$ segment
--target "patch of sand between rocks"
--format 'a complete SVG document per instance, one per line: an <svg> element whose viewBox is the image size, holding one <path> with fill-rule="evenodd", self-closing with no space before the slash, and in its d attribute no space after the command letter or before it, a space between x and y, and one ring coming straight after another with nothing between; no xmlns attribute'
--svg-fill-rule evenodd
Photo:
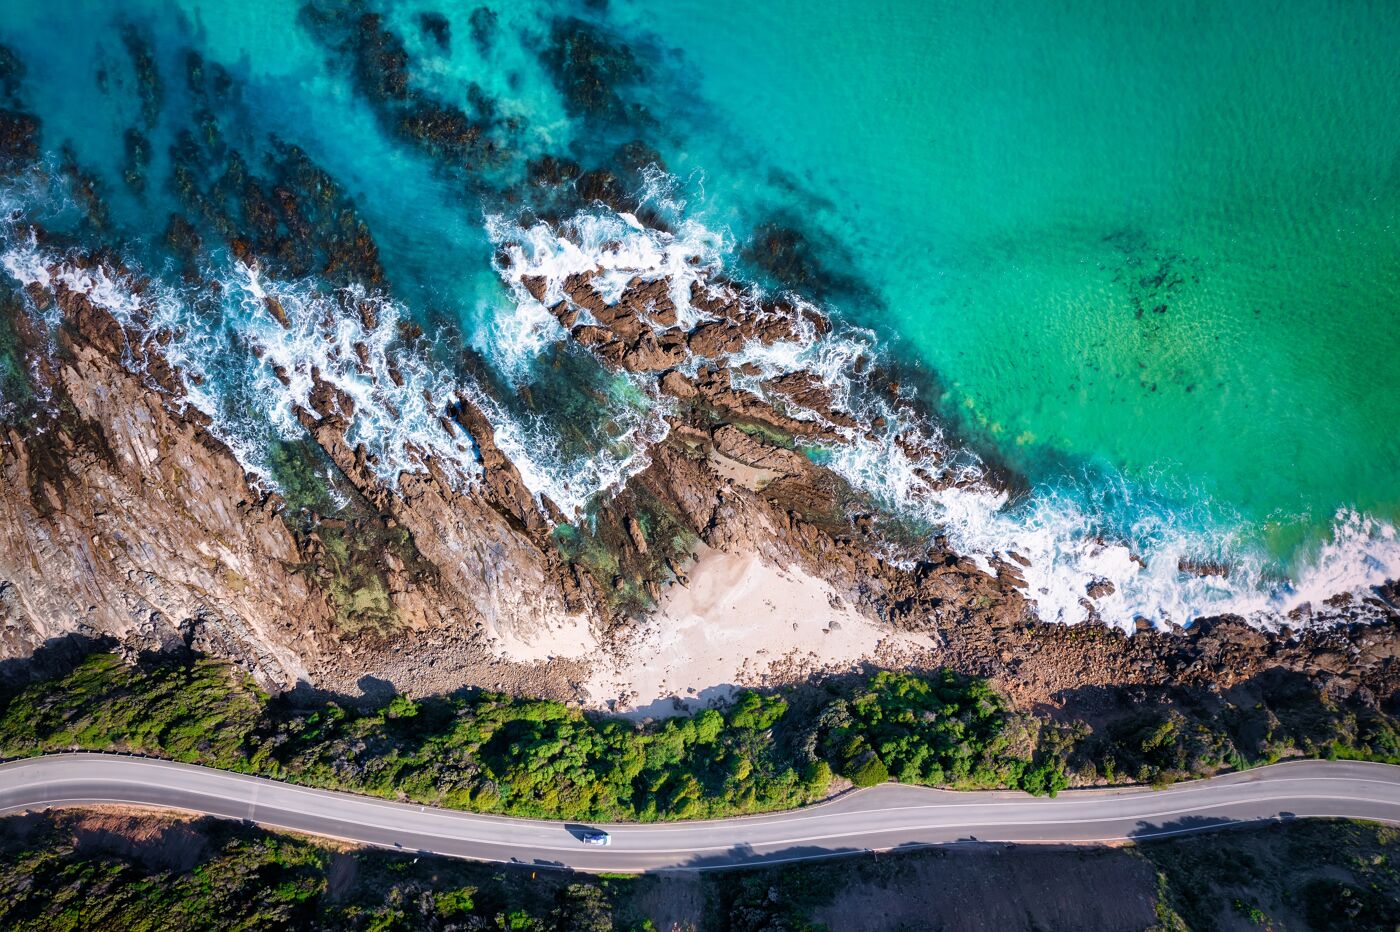
<svg viewBox="0 0 1400 932"><path fill-rule="evenodd" d="M544 619L532 632L515 631L503 625L493 625L487 640L488 648L497 657L519 663L542 663L558 659L569 659L596 656L600 650L598 640L586 615L568 615Z"/></svg>
<svg viewBox="0 0 1400 932"><path fill-rule="evenodd" d="M892 631L856 611L829 584L797 568L773 566L754 553L734 554L705 548L693 568L687 585L670 586L657 612L624 636L618 645L596 660L586 688L588 705L620 712L636 718L690 712L731 694L737 687L774 685L822 671L847 670L871 660L887 665L928 661L934 653L929 638Z"/></svg>

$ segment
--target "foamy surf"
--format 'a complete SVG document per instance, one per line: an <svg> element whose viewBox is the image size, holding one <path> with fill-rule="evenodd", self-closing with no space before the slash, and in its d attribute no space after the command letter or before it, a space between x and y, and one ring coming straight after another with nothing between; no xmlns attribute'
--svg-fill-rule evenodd
<svg viewBox="0 0 1400 932"><path fill-rule="evenodd" d="M81 292L138 334L159 338L169 362L187 374L184 400L211 418L212 430L262 482L276 484L265 455L272 440L300 437L297 409L310 410L316 375L352 400L347 441L364 446L375 474L392 488L402 473L422 472L431 462L453 481L468 486L480 473L476 452L463 434L443 427L442 414L455 396L481 406L496 428L496 440L535 495L547 495L571 516L648 465L648 450L666 436L665 408L640 379L617 375L606 412L612 428L606 443L584 456L563 457L546 421L510 413L478 384L433 361L428 345L401 336L406 309L389 298L355 289L327 292L311 281L284 282L224 256L211 259L204 273L218 288L198 291L99 266L87 267L39 246L13 213L4 227L0 267L20 285ZM874 333L838 324L825 336L810 327L796 339L767 345L750 344L724 358L743 386L763 395L763 380L794 371L814 373L861 426L835 429L844 439L823 452L825 464L887 509L930 525L990 573L1013 564L1040 619L1070 625L1094 617L1131 631L1140 618L1162 628L1211 614L1238 614L1263 627L1309 623L1312 613L1288 614L1348 594L1358 600L1400 573L1400 541L1392 524L1340 509L1328 538L1281 574L1238 529L1159 507L1104 510L1105 496L1076 483L1034 488L1014 497L988 486L976 456L951 444L937 426L913 417L910 407L871 391L856 374L858 364L883 352ZM610 301L634 278L667 280L681 326L690 327L707 316L690 303L691 290L724 275L735 246L731 236L686 220L672 233L646 228L633 217L593 210L557 228L489 216L486 228L504 257L496 265L513 305L494 318L484 348L503 372L522 381L545 350L566 336L546 305L562 298L563 281L571 274L590 271ZM549 285L541 302L522 283L529 275L542 275ZM1226 565L1225 575L1182 571L1200 560ZM783 398L784 408L797 417L821 417ZM1121 500L1152 500L1147 489ZM128 354L127 365L139 368L140 356Z"/></svg>
<svg viewBox="0 0 1400 932"><path fill-rule="evenodd" d="M1015 497L976 488L935 486L927 478L938 466L911 460L897 444L858 440L833 451L829 466L857 487L904 514L914 514L942 531L955 551L969 555L991 574L999 571L995 561L1015 567L1041 621L1074 624L1094 616L1130 632L1141 618L1158 628L1188 624L1198 617L1236 614L1261 627L1306 626L1313 620L1308 608L1321 609L1336 596L1371 597L1373 588L1400 575L1400 541L1392 524L1346 509L1338 510L1327 542L1297 558L1291 573L1280 572L1234 527L1191 526L1157 509L1130 516L1128 536L1105 531L1126 517L1096 511L1083 497L1039 487ZM1213 564L1224 573L1182 570L1202 561Z"/></svg>
<svg viewBox="0 0 1400 932"><path fill-rule="evenodd" d="M78 262L42 247L16 223L10 223L0 256L0 267L20 285L54 292L60 287L85 296L139 336L157 339L168 362L185 375L181 402L210 417L210 431L233 451L245 469L271 490L278 484L267 453L275 440L293 440L304 435L297 412L314 410L311 399L318 377L349 399L347 443L365 448L367 463L379 480L394 489L402 474L424 472L431 461L453 484L465 489L481 475L477 451L464 433L443 426L447 405L460 396L484 410L496 428L496 441L537 496L548 496L568 514L579 513L599 490L614 489L647 464L646 451L664 435L664 425L646 398L631 389L606 412L615 431L612 444L583 456L559 456L554 439L537 423L512 416L481 386L434 362L426 344L402 337L406 309L390 299L356 287L328 292L311 281L282 281L227 257L212 258L203 272L214 288L179 287L146 276ZM123 363L139 374L143 357L127 350ZM61 313L51 300L46 311L48 326L57 327Z"/></svg>
<svg viewBox="0 0 1400 932"><path fill-rule="evenodd" d="M970 451L953 447L938 426L913 417L912 408L870 390L856 374L859 360L871 361L883 352L875 334L837 322L830 334L804 333L800 339L768 345L753 342L722 359L739 385L764 396L763 381L795 370L814 374L828 387L837 403L861 421L857 429L835 427L845 440L824 452L823 463L889 510L935 528L991 574L1013 565L1040 620L1071 625L1095 618L1131 632L1143 620L1158 627L1185 625L1202 616L1236 614L1261 627L1310 624L1313 609L1346 594L1358 605L1374 588L1400 575L1400 543L1393 525L1341 508L1326 543L1296 558L1289 572L1280 571L1247 537L1241 525L1180 511L1124 477L1113 478L1127 507L1105 511L1107 496L1077 481L1033 488L1014 496L988 485L983 464ZM546 307L562 299L564 282L570 275L593 271L605 301L614 302L631 279L666 280L682 326L691 326L706 316L690 304L691 289L724 275L735 248L732 237L689 220L672 233L643 227L631 216L593 210L553 227L540 223L523 228L502 217L489 217L488 230L506 258L497 267L516 300L516 313L501 324L506 332L533 336L515 345L537 347L562 336L562 329ZM533 275L547 282L542 302L533 298L522 282ZM785 411L797 417L820 418L819 412L796 410L790 399L781 399ZM1190 569L1212 563L1208 572Z"/></svg>

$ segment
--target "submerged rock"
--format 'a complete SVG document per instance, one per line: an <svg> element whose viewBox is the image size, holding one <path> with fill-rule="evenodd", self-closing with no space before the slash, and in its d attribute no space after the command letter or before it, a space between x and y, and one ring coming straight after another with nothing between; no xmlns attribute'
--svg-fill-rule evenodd
<svg viewBox="0 0 1400 932"><path fill-rule="evenodd" d="M629 46L597 25L575 17L556 19L551 25L548 44L540 56L563 96L566 111L578 117L622 123L644 118L646 112L637 104L627 102L621 93L645 79L645 71Z"/></svg>
<svg viewBox="0 0 1400 932"><path fill-rule="evenodd" d="M33 114L0 107L0 171L9 173L36 160L39 154L39 142L40 122Z"/></svg>
<svg viewBox="0 0 1400 932"><path fill-rule="evenodd" d="M473 9L469 17L469 23L472 39L479 52L484 55L490 51L495 42L498 26L498 17L494 10L484 6Z"/></svg>
<svg viewBox="0 0 1400 932"><path fill-rule="evenodd" d="M154 56L149 38L135 25L127 24L121 31L122 41L130 57L135 75L143 122L148 130L155 126L159 118L164 98L163 82Z"/></svg>
<svg viewBox="0 0 1400 932"><path fill-rule="evenodd" d="M418 14L418 25L424 36L430 39L444 52L451 52L451 26L449 20L441 13L426 11Z"/></svg>
<svg viewBox="0 0 1400 932"><path fill-rule="evenodd" d="M146 172L151 160L150 144L148 138L138 129L132 126L124 135L124 149L123 180L131 190L139 195L144 192L146 183Z"/></svg>

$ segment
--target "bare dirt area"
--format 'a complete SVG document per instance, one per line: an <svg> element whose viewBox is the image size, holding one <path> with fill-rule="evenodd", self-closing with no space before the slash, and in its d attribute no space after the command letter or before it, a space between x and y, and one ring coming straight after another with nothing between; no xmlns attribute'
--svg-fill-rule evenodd
<svg viewBox="0 0 1400 932"><path fill-rule="evenodd" d="M177 813L130 807L107 806L73 811L63 815L60 821L69 838L73 851L87 857L124 859L138 862L149 869L183 871L191 869L208 854L207 840L199 821ZM33 813L13 817L5 822L7 834L21 839L54 821L47 814Z"/></svg>
<svg viewBox="0 0 1400 932"><path fill-rule="evenodd" d="M912 860L865 864L831 904L813 912L812 919L828 928L880 932L913 929L937 929L946 932L1027 929L1085 932L1149 928L1154 922L1155 884L1151 865L1125 851L1114 849L1091 850L1018 848L940 851Z"/></svg>

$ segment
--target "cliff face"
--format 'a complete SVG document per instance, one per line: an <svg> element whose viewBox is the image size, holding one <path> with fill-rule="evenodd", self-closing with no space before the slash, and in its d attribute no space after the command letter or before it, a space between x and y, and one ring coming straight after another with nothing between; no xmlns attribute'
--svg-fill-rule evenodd
<svg viewBox="0 0 1400 932"><path fill-rule="evenodd" d="M374 673L410 690L425 691L475 683L559 693L569 667L543 672L496 661L484 640L501 629L527 632L553 617L592 612L577 579L549 544L548 525L509 463L494 450L485 420L476 423L487 479L467 494L458 494L441 474L408 475L397 493L382 487L344 441L345 418L327 405L323 413L302 412L310 432L363 496L351 519L290 520L279 497L257 491L231 451L212 435L202 414L180 403L184 376L163 363L157 343L143 340L82 294L57 281L50 289L29 288L33 309L63 314L55 345L48 345L35 320L9 301L6 324L21 334L41 402L28 417L7 425L0 441L0 619L0 658L26 657L47 641L69 633L114 637L134 649L163 649L180 643L243 663L269 688L282 689L301 681L354 694L363 675ZM383 601L373 614L360 604Z"/></svg>
<svg viewBox="0 0 1400 932"><path fill-rule="evenodd" d="M288 454L303 476L330 472L341 504L332 509L284 501L257 488L199 413L183 404L188 376L171 368L162 351L163 334L137 334L49 269L20 293L0 295L0 657L21 659L66 633L113 637L135 650L182 644L243 663L270 689L305 683L354 695L383 679L402 692L425 693L477 685L562 698L579 697L587 662L512 663L499 641L566 627L580 634L575 657L655 607L669 584L684 581L697 544L799 566L873 618L928 637L940 665L995 678L1022 703L1057 702L1127 686L1226 688L1274 669L1298 671L1347 693L1391 698L1400 680L1400 599L1392 585L1363 600L1316 606L1309 620L1327 622L1296 635L1259 632L1237 619L1214 619L1177 634L1143 630L1131 638L1094 623L1072 628L1035 623L1017 565L996 563L991 574L936 540L891 559L890 523L837 475L811 461L800 448L875 428L843 409L823 383L799 371L772 378L738 360L745 348L809 341L829 331L829 322L803 303L771 300L710 270L688 268L690 314L679 314L669 277L638 276L615 295L601 267L552 281L511 264L524 257L507 242L496 256L500 272L551 312L572 341L609 369L626 371L664 402L670 432L646 452L650 464L577 521L530 492L476 398L431 399L443 429L475 450L481 478L465 487L435 465L386 485L365 450L348 441L355 402L310 368L314 389L296 413L308 438ZM278 144L262 178L231 147L192 135L178 147L175 192L185 213L171 216L165 238L187 282L198 287L204 235L241 260L295 278L318 273L335 287L375 289L383 283L377 247L349 197L299 149ZM35 169L38 122L17 110L0 137L0 176ZM573 210L623 188L553 163L551 190ZM72 165L64 171L100 243L104 212L96 188ZM68 250L63 263L120 274L111 258ZM898 439L923 461L939 454L911 436ZM286 309L271 300L267 313L287 328ZM619 212L642 209L614 198Z"/></svg>
<svg viewBox="0 0 1400 932"><path fill-rule="evenodd" d="M1035 623L1012 565L992 576L937 543L910 565L886 560L876 522L839 478L791 448L793 439L822 438L848 417L810 386L791 378L777 388L820 416L797 418L737 385L725 365L650 366L646 346L720 339L731 331L758 342L792 337L794 328L823 326L784 309L716 298L707 305L713 319L689 331L656 334L657 291L638 282L613 305L602 305L585 280L577 280L555 311L566 323L572 306L588 303L595 323L572 328L606 363L650 374L675 405L668 437L650 451L650 465L592 514L586 531L531 494L495 440L489 419L466 398L444 400L443 416L472 439L482 464L482 479L463 492L433 468L386 487L345 439L353 402L320 382L301 421L355 497L341 518L291 514L279 497L259 492L198 413L180 405L184 376L164 363L159 344L122 327L106 310L61 283L29 290L33 308L55 301L63 315L56 346L48 346L32 318L7 305L44 401L32 419L7 426L0 447L0 602L3 658L22 657L67 632L114 637L136 650L183 644L242 663L271 689L299 683L356 694L369 674L413 694L476 685L576 698L585 664L572 659L537 665L511 663L492 648L493 637L529 633L571 619L607 639L684 577L695 542L803 567L894 627L930 636L942 665L995 678L1022 703L1084 703L1129 686L1228 688L1274 668L1302 672L1346 695L1392 696L1400 679L1394 593L1381 592L1365 609L1376 624L1346 623L1359 606L1333 605L1338 625L1290 636L1261 632L1230 618L1197 623L1186 635L1144 631L1130 638L1095 623L1073 628Z"/></svg>
<svg viewBox="0 0 1400 932"><path fill-rule="evenodd" d="M77 295L65 295L59 347L42 367L53 410L23 428L9 425L0 444L0 580L3 650L6 657L24 656L49 639L67 633L104 634L157 647L182 640L241 661L268 683L289 683L302 676L321 652L314 632L328 612L300 572L296 541L266 503L249 492L237 461L194 420L178 414L163 393L145 386L119 363L127 337L109 316Z"/></svg>
<svg viewBox="0 0 1400 932"><path fill-rule="evenodd" d="M888 549L869 506L837 477L775 438L821 441L857 424L815 381L798 373L764 383L765 399L734 384L743 373L721 362L696 365L694 357L714 357L747 342L767 344L825 331L826 323L792 307L767 303L722 280L693 288L692 300L713 318L687 332L667 310L666 288L634 280L613 305L603 303L587 275L574 274L562 284L563 298L549 308L575 339L590 347L606 364L655 377L656 390L678 404L670 435L621 499L644 492L653 507L672 513L708 545L722 549L757 550L783 563L797 563L897 629L928 634L937 646L938 664L995 679L1023 704L1108 702L1123 687L1178 687L1216 691L1252 681L1273 670L1301 673L1341 697L1357 692L1387 700L1400 686L1400 594L1394 583L1360 599L1344 595L1297 613L1280 632L1262 631L1233 616L1199 620L1185 631L1163 632L1142 625L1132 638L1097 621L1070 627L1037 622L1028 603L1018 565L994 560L995 577L936 540L914 560L894 562L880 555ZM540 301L549 295L548 282L524 276L520 283ZM611 538L619 550L628 551L628 537L617 529ZM804 415L794 416L783 401L797 400ZM579 324L583 310L597 323ZM676 347L658 358L658 347Z"/></svg>

